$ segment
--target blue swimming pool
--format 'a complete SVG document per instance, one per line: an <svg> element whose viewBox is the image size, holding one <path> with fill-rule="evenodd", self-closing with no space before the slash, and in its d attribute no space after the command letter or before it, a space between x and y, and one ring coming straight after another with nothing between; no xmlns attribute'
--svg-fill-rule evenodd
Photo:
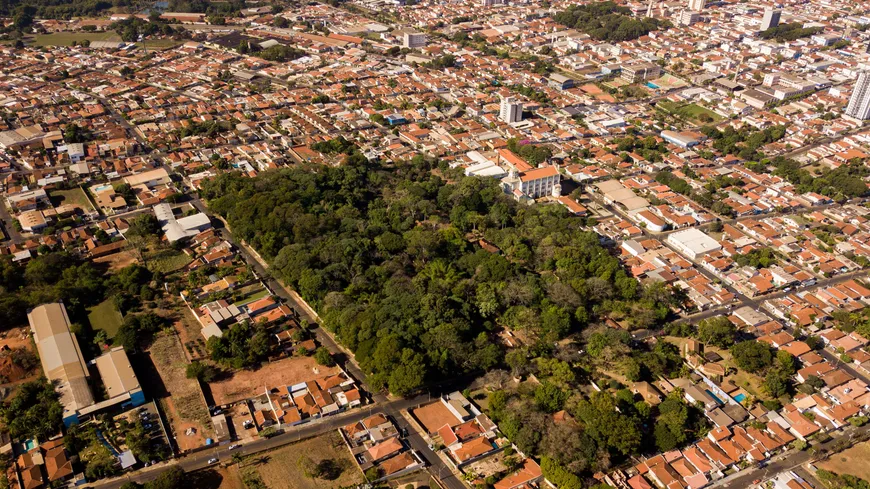
<svg viewBox="0 0 870 489"><path fill-rule="evenodd" d="M743 393L739 393L738 395L734 396L734 398L738 403L742 403L746 398L746 395Z"/></svg>
<svg viewBox="0 0 870 489"><path fill-rule="evenodd" d="M706 392L709 395L718 403L721 405L721 404L725 404L722 400L717 397L711 390L707 389Z"/></svg>
<svg viewBox="0 0 870 489"><path fill-rule="evenodd" d="M654 89L658 89L661 88L657 85L651 82L648 82L646 83L647 87Z"/></svg>

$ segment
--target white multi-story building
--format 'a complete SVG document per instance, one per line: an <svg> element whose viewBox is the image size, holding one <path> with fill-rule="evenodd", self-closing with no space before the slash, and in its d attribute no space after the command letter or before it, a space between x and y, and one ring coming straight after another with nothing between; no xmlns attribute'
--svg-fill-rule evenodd
<svg viewBox="0 0 870 489"><path fill-rule="evenodd" d="M501 101L499 118L504 122L509 123L513 123L522 121L523 115L523 103L511 97L504 97Z"/></svg>
<svg viewBox="0 0 870 489"><path fill-rule="evenodd" d="M403 38L403 47L413 49L425 47L427 43L427 36L425 33L411 32L405 32Z"/></svg>
<svg viewBox="0 0 870 489"><path fill-rule="evenodd" d="M862 120L866 120L870 119L870 71L862 71L859 75L855 85L848 105L845 114L856 119Z"/></svg>
<svg viewBox="0 0 870 489"><path fill-rule="evenodd" d="M777 9L769 8L765 8L764 15L762 21L761 30L764 31L778 26L780 21L781 15L781 10Z"/></svg>
<svg viewBox="0 0 870 489"><path fill-rule="evenodd" d="M688 4L688 8L690 11L694 11L699 12L704 9L704 8L706 4L706 0L689 0Z"/></svg>

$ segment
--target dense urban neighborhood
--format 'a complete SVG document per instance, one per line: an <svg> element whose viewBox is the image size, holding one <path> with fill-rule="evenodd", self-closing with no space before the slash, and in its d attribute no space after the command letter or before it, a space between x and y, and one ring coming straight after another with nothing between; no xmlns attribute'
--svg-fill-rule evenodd
<svg viewBox="0 0 870 489"><path fill-rule="evenodd" d="M0 7L0 489L87 487L105 489L654 489L870 489L870 123L870 3L858 0L789 0L767 3L726 0L338 0L302 2L294 0L7 0Z"/></svg>

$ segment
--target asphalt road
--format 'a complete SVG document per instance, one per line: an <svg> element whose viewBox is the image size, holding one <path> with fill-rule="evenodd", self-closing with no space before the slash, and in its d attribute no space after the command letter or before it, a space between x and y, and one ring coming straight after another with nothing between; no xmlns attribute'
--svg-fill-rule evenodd
<svg viewBox="0 0 870 489"><path fill-rule="evenodd" d="M154 479L174 466L178 466L188 472L202 469L210 466L209 459L217 458L219 463L231 463L233 454L250 455L273 449L336 430L341 427L358 421L377 413L390 414L422 404L430 400L426 394L414 398L391 401L380 405L375 404L338 415L328 417L309 423L290 428L280 434L268 439L261 439L245 444L234 450L229 450L229 444L202 451L155 466L130 473L123 477L89 483L87 487L106 489L118 488L128 481L145 482ZM409 442L416 450L418 442L422 442L422 438L409 428ZM395 418L402 429L404 419L399 416ZM428 447L423 441L423 447L428 451ZM415 436L420 440L414 440Z"/></svg>

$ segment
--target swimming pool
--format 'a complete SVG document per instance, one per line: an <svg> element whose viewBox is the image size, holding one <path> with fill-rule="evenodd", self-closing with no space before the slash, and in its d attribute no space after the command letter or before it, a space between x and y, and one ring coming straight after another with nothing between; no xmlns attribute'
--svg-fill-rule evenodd
<svg viewBox="0 0 870 489"><path fill-rule="evenodd" d="M658 89L661 88L657 85L651 82L648 82L646 83L647 87L654 89Z"/></svg>
<svg viewBox="0 0 870 489"><path fill-rule="evenodd" d="M95 193L99 193L113 188L112 185L108 184L105 184L97 186L91 188Z"/></svg>
<svg viewBox="0 0 870 489"><path fill-rule="evenodd" d="M714 394L711 390L707 389L706 392L709 395L718 403L721 405L725 403Z"/></svg>
<svg viewBox="0 0 870 489"><path fill-rule="evenodd" d="M735 399L738 403L742 403L746 398L746 395L743 393L739 393L738 395L734 396L734 401Z"/></svg>

